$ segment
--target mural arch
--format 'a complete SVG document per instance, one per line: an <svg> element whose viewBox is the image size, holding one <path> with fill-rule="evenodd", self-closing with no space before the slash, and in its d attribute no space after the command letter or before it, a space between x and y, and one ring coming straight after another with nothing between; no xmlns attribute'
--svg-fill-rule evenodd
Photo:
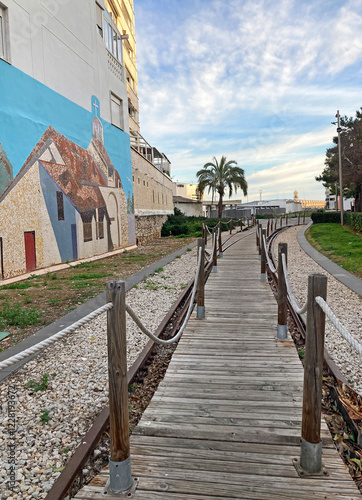
<svg viewBox="0 0 362 500"><path fill-rule="evenodd" d="M110 223L110 229L111 239L114 247L120 247L120 230L119 211L118 202L116 197L114 193L110 193L108 197L107 203L107 207Z"/></svg>

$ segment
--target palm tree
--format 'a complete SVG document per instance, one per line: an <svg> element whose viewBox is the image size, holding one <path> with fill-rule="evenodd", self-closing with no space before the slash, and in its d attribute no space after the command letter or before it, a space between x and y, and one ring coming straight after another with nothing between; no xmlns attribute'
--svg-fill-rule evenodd
<svg viewBox="0 0 362 500"><path fill-rule="evenodd" d="M212 191L212 197L217 192L219 196L218 207L218 215L221 220L222 214L223 197L225 196L225 192L228 188L229 197L231 197L233 190L237 193L237 188L241 188L246 197L247 191L247 183L244 176L244 171L241 167L233 166L238 164L235 160L226 161L226 156L222 156L219 164L215 156L212 162L206 163L201 170L197 171L198 183L198 187L201 197L206 187L208 187L208 192Z"/></svg>

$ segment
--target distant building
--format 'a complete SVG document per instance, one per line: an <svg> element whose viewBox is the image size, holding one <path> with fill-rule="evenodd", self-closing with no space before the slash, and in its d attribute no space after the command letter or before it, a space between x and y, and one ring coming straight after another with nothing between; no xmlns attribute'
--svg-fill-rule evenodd
<svg viewBox="0 0 362 500"><path fill-rule="evenodd" d="M200 201L204 201L205 199L205 191L201 197L200 194L198 190L198 184L192 183L176 182L173 184L174 194L175 196L179 196L190 199Z"/></svg>
<svg viewBox="0 0 362 500"><path fill-rule="evenodd" d="M128 246L135 243L135 218L133 208L133 190L128 111L127 80L122 51L123 35L106 11L104 0L82 2L30 0L20 2L15 0L1 0L0 7L0 201L1 278L17 274L47 265L101 253L110 249Z"/></svg>

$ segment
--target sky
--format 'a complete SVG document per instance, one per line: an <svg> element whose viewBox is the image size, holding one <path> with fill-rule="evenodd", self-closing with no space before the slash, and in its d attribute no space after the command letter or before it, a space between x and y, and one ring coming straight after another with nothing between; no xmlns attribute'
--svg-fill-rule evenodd
<svg viewBox="0 0 362 500"><path fill-rule="evenodd" d="M141 134L150 144L166 154L171 162L171 174L174 182L197 182L196 172L206 163L223 155L243 168L248 185L248 197L239 190L235 197L244 201L292 198L294 190L298 190L300 199L321 200L325 198L324 187L314 178L323 171L326 148L330 147L337 128L333 123L338 108L341 115L353 116L362 105L362 1L357 0L134 0L136 24L137 60Z"/></svg>

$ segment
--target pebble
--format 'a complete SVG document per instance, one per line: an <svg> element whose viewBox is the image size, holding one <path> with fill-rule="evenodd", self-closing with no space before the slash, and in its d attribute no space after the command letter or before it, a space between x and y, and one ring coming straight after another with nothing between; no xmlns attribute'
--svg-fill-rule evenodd
<svg viewBox="0 0 362 500"><path fill-rule="evenodd" d="M294 227L280 233L274 244L274 258L277 259L277 252L278 244L283 242L288 244L288 273L293 292L300 307L307 300L307 285L308 275L317 273L327 275L327 303L341 322L358 342L362 343L362 298L331 275L304 252L297 241L297 234L301 227ZM362 382L361 357L344 339L327 318L326 320L325 343L327 349L332 358L346 378L352 388L362 395Z"/></svg>
<svg viewBox="0 0 362 500"><path fill-rule="evenodd" d="M27 490L21 490L19 481L13 493L8 490L5 481L8 477L7 451L5 446L0 447L0 475L0 499L43 499L60 473L54 470L64 467L99 413L108 401L106 312L99 316L65 338L53 344L2 383L0 387L0 403L6 408L9 385L14 387L16 392L15 407L17 432L16 436L17 478L27 485ZM187 283L193 278L196 268L196 248L175 260L128 292L126 300L149 330L155 331L159 324ZM127 316L127 363L130 367L148 341L148 337L141 333L131 319ZM40 382L44 374L49 374L48 387L45 391L32 392L25 386L30 379ZM0 434L4 443L8 441L8 419L3 418L3 413L0 419ZM42 423L41 416L45 409L50 417L47 423ZM96 449L93 456L99 455L104 449Z"/></svg>

